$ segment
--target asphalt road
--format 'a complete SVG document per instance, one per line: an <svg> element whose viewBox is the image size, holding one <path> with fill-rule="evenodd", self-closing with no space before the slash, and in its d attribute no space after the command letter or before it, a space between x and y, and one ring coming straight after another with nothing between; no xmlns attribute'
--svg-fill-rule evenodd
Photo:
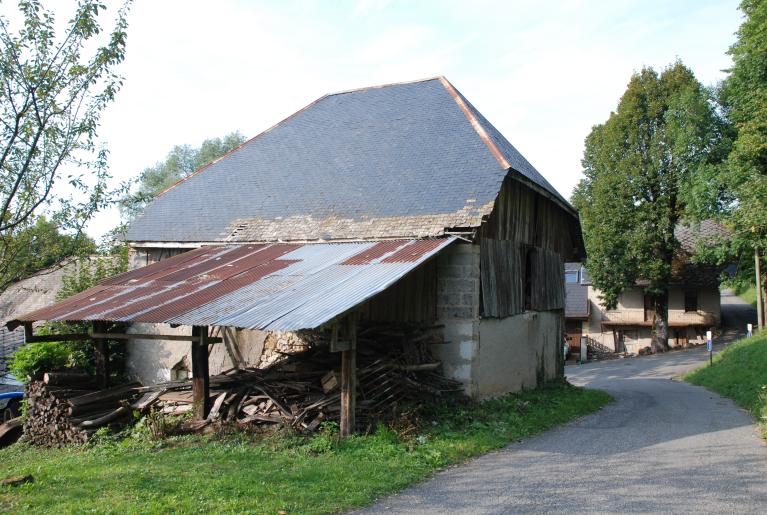
<svg viewBox="0 0 767 515"><path fill-rule="evenodd" d="M624 513L767 513L767 451L750 416L727 399L673 378L699 365L708 358L705 349L698 348L659 356L631 358L567 367L566 375L575 384L606 390L615 397L615 402L598 412L538 436L440 473L429 480L378 502L360 513Z"/></svg>

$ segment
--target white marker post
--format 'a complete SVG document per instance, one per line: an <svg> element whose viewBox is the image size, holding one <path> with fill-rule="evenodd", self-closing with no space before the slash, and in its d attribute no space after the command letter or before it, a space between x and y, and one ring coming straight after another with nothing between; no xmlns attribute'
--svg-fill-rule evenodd
<svg viewBox="0 0 767 515"><path fill-rule="evenodd" d="M753 324L749 323L747 325L747 337L750 338L753 336Z"/></svg>
<svg viewBox="0 0 767 515"><path fill-rule="evenodd" d="M710 365L714 364L713 363L713 352L712 335L712 331L710 330L706 332L707 344L707 350L709 351L710 359Z"/></svg>

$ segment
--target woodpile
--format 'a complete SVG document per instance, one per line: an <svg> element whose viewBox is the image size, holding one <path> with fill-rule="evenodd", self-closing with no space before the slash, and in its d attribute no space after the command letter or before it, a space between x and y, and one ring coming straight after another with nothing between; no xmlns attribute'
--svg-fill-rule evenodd
<svg viewBox="0 0 767 515"><path fill-rule="evenodd" d="M46 374L45 379L38 381L30 381L27 386L27 396L29 407L24 425L24 433L26 440L35 445L51 447L85 443L98 428L111 425L114 430L124 426L131 413L129 402L141 394L140 383L133 383L103 390L94 390L91 379L80 374L60 374ZM53 381L48 378L57 377Z"/></svg>
<svg viewBox="0 0 767 515"><path fill-rule="evenodd" d="M210 378L210 394L211 408L206 420L190 422L188 429L209 430L225 424L251 429L280 426L289 426L301 432L316 431L324 421L338 421L340 414L340 353L330 353L328 336L321 332L310 349L301 353L287 354L267 368L234 369ZM90 378L75 374L60 374L46 374L45 380L30 382L28 386L29 410L24 429L27 439L35 445L54 446L83 443L100 427L120 428L134 420L133 412L144 414L180 415L193 411L191 380L177 381L148 386L133 383L102 390L90 388ZM442 343L437 327L389 325L363 327L358 336L357 428L362 431L395 415L406 406L411 407L443 395L460 395L463 385L439 375L440 364L429 352L430 345Z"/></svg>

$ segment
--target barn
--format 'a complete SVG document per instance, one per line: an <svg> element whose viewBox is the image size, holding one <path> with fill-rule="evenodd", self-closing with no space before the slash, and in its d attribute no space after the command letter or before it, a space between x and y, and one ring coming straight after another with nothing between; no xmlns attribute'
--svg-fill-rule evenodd
<svg viewBox="0 0 767 515"><path fill-rule="evenodd" d="M245 364L264 366L282 354L311 346L313 332L331 329L345 383L353 388L357 331L371 323L420 324L439 329L440 341L431 346L444 374L461 382L468 396L483 398L531 387L563 375L564 293L563 263L585 258L577 212L550 184L444 77L327 94L165 191L129 227L131 270L75 297L17 318L15 325L41 320L93 321L98 332L105 322L125 322L135 336L128 346L128 372L143 383L210 374Z"/></svg>

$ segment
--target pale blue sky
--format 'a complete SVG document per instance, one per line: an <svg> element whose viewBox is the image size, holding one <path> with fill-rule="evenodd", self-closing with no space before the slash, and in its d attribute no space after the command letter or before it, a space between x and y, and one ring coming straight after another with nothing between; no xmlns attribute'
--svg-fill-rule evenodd
<svg viewBox="0 0 767 515"><path fill-rule="evenodd" d="M101 134L111 149L111 167L116 178L127 179L164 157L173 144L194 143L238 129L250 138L327 92L444 74L533 164L567 198L580 177L583 142L592 125L604 121L618 101L632 72L644 66L662 67L679 58L707 85L721 80L730 60L725 53L741 20L736 1L679 0L603 1L415 1L378 0L340 1L217 1L137 0L130 15L127 59L121 69L126 84L104 118ZM95 236L116 225L116 211L103 212L90 226Z"/></svg>

